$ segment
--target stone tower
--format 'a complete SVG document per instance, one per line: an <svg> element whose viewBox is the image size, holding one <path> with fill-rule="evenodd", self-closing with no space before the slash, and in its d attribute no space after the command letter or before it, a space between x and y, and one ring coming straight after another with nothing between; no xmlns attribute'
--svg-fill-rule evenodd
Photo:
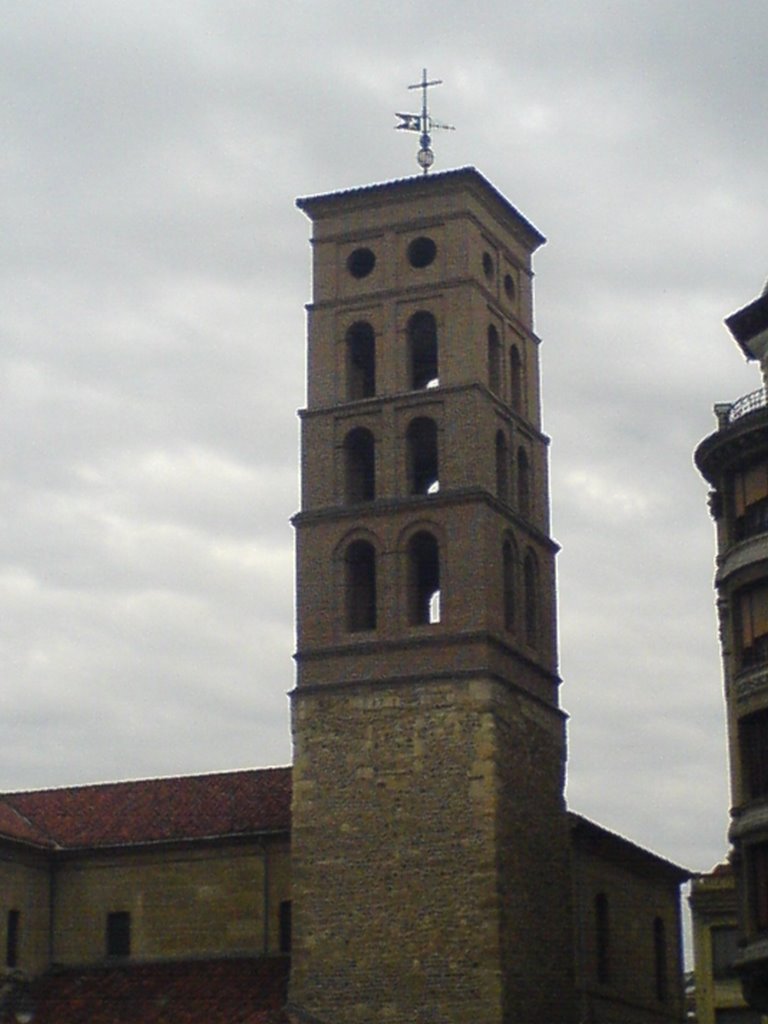
<svg viewBox="0 0 768 1024"><path fill-rule="evenodd" d="M741 975L746 999L755 1008L768 1014L768 396L764 387L733 402L715 405L719 428L697 446L696 464L711 486L710 505L717 531L717 568L715 582L717 594L728 727L732 813L730 833L741 937L736 970ZM760 361L764 381L768 377L768 293L762 296L725 320L748 359Z"/></svg>
<svg viewBox="0 0 768 1024"><path fill-rule="evenodd" d="M290 998L294 1013L330 1024L433 1022L548 1024L572 1019L573 991L568 842L563 794L565 756L564 717L558 703L554 545L549 533L547 442L540 425L538 340L533 332L531 255L545 239L475 169L464 169L298 200L313 223L313 293L308 322L308 401L302 419L302 507L297 517L297 686L292 696L295 756L292 837L294 941Z"/></svg>

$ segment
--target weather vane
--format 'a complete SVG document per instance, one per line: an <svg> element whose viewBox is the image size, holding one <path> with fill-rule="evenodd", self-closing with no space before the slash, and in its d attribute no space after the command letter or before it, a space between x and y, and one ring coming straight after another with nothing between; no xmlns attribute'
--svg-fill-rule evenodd
<svg viewBox="0 0 768 1024"><path fill-rule="evenodd" d="M455 130L453 126L436 122L428 114L427 88L441 84L443 80L427 80L427 70L423 69L421 82L407 87L411 89L422 89L422 110L420 115L407 113L396 113L396 117L401 118L401 123L395 126L398 130L416 131L420 133L420 149L417 155L417 160L425 175L427 174L434 161L434 153L430 147L431 143L430 132L434 129Z"/></svg>

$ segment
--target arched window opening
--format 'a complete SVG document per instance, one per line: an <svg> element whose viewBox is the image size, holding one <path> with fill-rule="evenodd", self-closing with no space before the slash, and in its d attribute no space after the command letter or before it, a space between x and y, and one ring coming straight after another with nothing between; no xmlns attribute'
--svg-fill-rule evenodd
<svg viewBox="0 0 768 1024"><path fill-rule="evenodd" d="M346 338L347 348L347 396L350 402L374 396L376 389L375 354L375 338L372 326L363 320L352 325L347 332Z"/></svg>
<svg viewBox="0 0 768 1024"><path fill-rule="evenodd" d="M666 931L664 921L658 915L654 920L653 929L655 980L655 991L657 1000L663 1002L667 1000L668 990L667 956Z"/></svg>
<svg viewBox="0 0 768 1024"><path fill-rule="evenodd" d="M375 447L373 434L366 428L358 427L348 433L344 442L345 484L345 499L348 504L374 500L375 495Z"/></svg>
<svg viewBox="0 0 768 1024"><path fill-rule="evenodd" d="M414 314L408 322L407 332L410 367L410 386L413 391L436 386L439 382L438 375L438 359L437 330L435 317L429 312L422 311Z"/></svg>
<svg viewBox="0 0 768 1024"><path fill-rule="evenodd" d="M596 894L594 903L595 925L596 967L597 981L601 984L608 984L610 980L610 927L608 897L603 892Z"/></svg>
<svg viewBox="0 0 768 1024"><path fill-rule="evenodd" d="M526 554L523 567L525 630L526 641L531 646L537 646L539 620L538 568L534 554L530 551Z"/></svg>
<svg viewBox="0 0 768 1024"><path fill-rule="evenodd" d="M497 394L501 394L501 348L498 331L494 325L490 325L487 332L488 350L488 382L490 390Z"/></svg>
<svg viewBox="0 0 768 1024"><path fill-rule="evenodd" d="M356 632L375 629L377 624L376 589L376 556L374 547L367 541L359 540L351 543L345 551L345 582L346 626L347 632Z"/></svg>
<svg viewBox="0 0 768 1024"><path fill-rule="evenodd" d="M429 532L419 532L412 537L408 545L409 622L413 625L423 625L439 623L441 619L439 547L436 540Z"/></svg>
<svg viewBox="0 0 768 1024"><path fill-rule="evenodd" d="M523 369L519 350L516 344L510 347L510 392L512 408L518 413L523 413L523 398L524 392Z"/></svg>
<svg viewBox="0 0 768 1024"><path fill-rule="evenodd" d="M508 504L509 498L509 482L508 449L506 438L503 431L499 430L496 435L495 446L496 492L498 499Z"/></svg>
<svg viewBox="0 0 768 1024"><path fill-rule="evenodd" d="M517 453L517 504L520 515L527 519L530 518L531 508L531 480L530 465L527 453L525 449L521 447Z"/></svg>
<svg viewBox="0 0 768 1024"><path fill-rule="evenodd" d="M503 580L503 600L504 622L505 629L512 630L515 624L517 554L512 541L508 539L504 542L502 552Z"/></svg>
<svg viewBox="0 0 768 1024"><path fill-rule="evenodd" d="M437 427L434 421L425 417L420 417L413 420L409 425L406 436L409 489L409 493L425 495L436 493L439 489Z"/></svg>

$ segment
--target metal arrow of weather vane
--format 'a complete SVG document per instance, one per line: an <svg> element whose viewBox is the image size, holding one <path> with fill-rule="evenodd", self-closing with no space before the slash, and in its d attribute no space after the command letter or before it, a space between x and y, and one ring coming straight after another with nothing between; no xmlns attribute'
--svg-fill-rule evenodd
<svg viewBox="0 0 768 1024"><path fill-rule="evenodd" d="M430 132L434 129L455 130L453 126L436 122L429 116L428 109L427 92L428 88L442 84L442 80L427 80L427 70L423 69L421 82L408 86L409 90L416 89L422 89L422 114L398 113L395 116L401 119L401 123L394 127L399 130L420 132L420 149L417 155L417 160L424 174L427 174L434 161L434 154L431 148L431 139Z"/></svg>

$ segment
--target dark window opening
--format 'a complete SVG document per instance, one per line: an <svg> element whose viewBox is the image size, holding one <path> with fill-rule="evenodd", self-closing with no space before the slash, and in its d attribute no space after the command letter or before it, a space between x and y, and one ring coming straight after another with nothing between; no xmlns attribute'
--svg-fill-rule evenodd
<svg viewBox="0 0 768 1024"><path fill-rule="evenodd" d="M359 427L349 432L344 442L345 486L345 499L348 504L373 500L375 496L375 451L374 438L371 432L365 428Z"/></svg>
<svg viewBox="0 0 768 1024"><path fill-rule="evenodd" d="M735 976L734 963L737 958L739 949L737 927L728 925L712 927L710 933L713 974L714 978L721 979Z"/></svg>
<svg viewBox="0 0 768 1024"><path fill-rule="evenodd" d="M739 739L744 783L751 799L768 795L768 709L764 709L742 719L739 723Z"/></svg>
<svg viewBox="0 0 768 1024"><path fill-rule="evenodd" d="M512 274L506 273L503 280L504 290L507 297L510 301L514 301L515 297L515 283Z"/></svg>
<svg viewBox="0 0 768 1024"><path fill-rule="evenodd" d="M539 617L538 604L539 599L538 590L538 569L534 554L529 551L525 557L523 569L524 582L525 622L525 634L527 643L532 646L536 646L538 637L538 621Z"/></svg>
<svg viewBox="0 0 768 1024"><path fill-rule="evenodd" d="M515 614L516 564L517 558L515 549L511 540L505 540L502 552L503 576L503 595L504 625L507 630L513 630L515 622Z"/></svg>
<svg viewBox="0 0 768 1024"><path fill-rule="evenodd" d="M19 956L20 910L13 909L8 911L7 920L6 949L6 957L5 962L7 967L14 968L18 966Z"/></svg>
<svg viewBox="0 0 768 1024"><path fill-rule="evenodd" d="M436 493L439 489L437 427L434 421L425 417L419 417L410 423L406 434L407 466L410 493L424 495Z"/></svg>
<svg viewBox="0 0 768 1024"><path fill-rule="evenodd" d="M596 965L597 980L601 984L608 984L610 980L610 927L608 898L604 892L596 895L594 903L595 921Z"/></svg>
<svg viewBox="0 0 768 1024"><path fill-rule="evenodd" d="M489 281L494 277L494 262L489 252L485 251L482 256L482 265L484 274Z"/></svg>
<svg viewBox="0 0 768 1024"><path fill-rule="evenodd" d="M292 905L290 900L285 900L280 902L279 907L279 949L281 953L290 953L291 949L292 929Z"/></svg>
<svg viewBox="0 0 768 1024"><path fill-rule="evenodd" d="M348 633L375 629L377 624L376 573L376 553L372 545L367 541L359 540L351 543L345 552L345 578L346 626Z"/></svg>
<svg viewBox="0 0 768 1024"><path fill-rule="evenodd" d="M437 248L433 239L425 236L421 236L414 239L409 243L407 253L409 262L413 268L423 268L429 266L434 260L436 256Z"/></svg>
<svg viewBox="0 0 768 1024"><path fill-rule="evenodd" d="M413 391L436 386L438 382L438 354L436 321L433 315L427 312L418 312L411 317L408 323L407 334L410 365L410 386Z"/></svg>
<svg viewBox="0 0 768 1024"><path fill-rule="evenodd" d="M668 995L668 979L666 931L664 921L659 917L655 917L653 927L655 991L656 997L659 1002L665 1002Z"/></svg>
<svg viewBox="0 0 768 1024"><path fill-rule="evenodd" d="M376 389L375 354L375 336L372 326L363 320L352 325L347 332L346 338L347 352L347 384L348 400L355 401L374 396Z"/></svg>
<svg viewBox="0 0 768 1024"><path fill-rule="evenodd" d="M748 894L750 909L750 916L754 929L758 932L768 932L768 844L760 844L746 848L749 885Z"/></svg>
<svg viewBox="0 0 768 1024"><path fill-rule="evenodd" d="M736 521L736 540L742 540L761 533L768 532L768 497L749 506Z"/></svg>
<svg viewBox="0 0 768 1024"><path fill-rule="evenodd" d="M440 578L439 549L436 539L428 532L418 532L409 542L408 551L409 622L414 625L422 625L439 623L441 618L440 597Z"/></svg>
<svg viewBox="0 0 768 1024"><path fill-rule="evenodd" d="M519 448L517 455L517 504L520 515L527 519L530 518L531 506L531 491L530 466L527 453L524 448Z"/></svg>
<svg viewBox="0 0 768 1024"><path fill-rule="evenodd" d="M488 351L488 382L490 390L499 395L501 391L501 346L497 329L493 325L489 325L487 333Z"/></svg>
<svg viewBox="0 0 768 1024"><path fill-rule="evenodd" d="M356 278L361 279L369 275L374 268L376 260L375 254L368 248L362 247L354 250L347 258L347 268L350 274Z"/></svg>
<svg viewBox="0 0 768 1024"><path fill-rule="evenodd" d="M517 346L513 345L510 349L510 372L511 404L513 409L519 413L523 413L523 369L519 350Z"/></svg>
<svg viewBox="0 0 768 1024"><path fill-rule="evenodd" d="M768 530L768 463L760 463L734 474L733 489L736 539L743 539Z"/></svg>
<svg viewBox="0 0 768 1024"><path fill-rule="evenodd" d="M131 951L130 922L130 913L126 911L115 911L107 913L106 932L106 955L112 957L128 957Z"/></svg>
<svg viewBox="0 0 768 1024"><path fill-rule="evenodd" d="M733 609L735 631L743 669L768 663L768 584L743 590L737 596Z"/></svg>
<svg viewBox="0 0 768 1024"><path fill-rule="evenodd" d="M498 431L496 435L495 445L496 475L496 489L497 497L503 502L508 503L509 499L509 481L508 448L506 438L502 431Z"/></svg>

